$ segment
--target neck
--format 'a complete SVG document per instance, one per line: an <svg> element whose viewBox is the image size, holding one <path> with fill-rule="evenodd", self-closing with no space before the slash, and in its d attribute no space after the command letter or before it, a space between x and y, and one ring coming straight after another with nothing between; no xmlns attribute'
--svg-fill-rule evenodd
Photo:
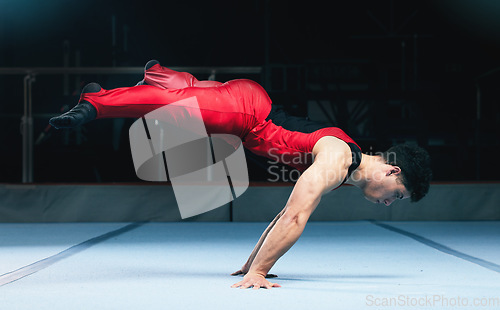
<svg viewBox="0 0 500 310"><path fill-rule="evenodd" d="M379 166L383 159L379 156L374 156L370 155L362 154L361 162L358 168L353 171L353 172L345 183L353 185L359 188L363 188L366 184L371 178L371 171L372 173L378 164Z"/></svg>

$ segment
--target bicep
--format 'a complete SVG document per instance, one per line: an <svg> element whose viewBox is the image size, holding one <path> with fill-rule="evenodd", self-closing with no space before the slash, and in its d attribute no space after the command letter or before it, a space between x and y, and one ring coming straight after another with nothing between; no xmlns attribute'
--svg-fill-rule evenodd
<svg viewBox="0 0 500 310"><path fill-rule="evenodd" d="M344 150L337 151L334 149L321 152L317 155L313 164L300 176L294 188L287 204L287 207L290 211L301 212L308 214L312 213L320 201L322 195L327 193L341 184L344 179L348 169L348 163L346 158L349 158L349 153L344 152Z"/></svg>
<svg viewBox="0 0 500 310"><path fill-rule="evenodd" d="M340 175L341 173L338 169L332 168L319 158L317 158L313 164L299 177L287 204L287 211L294 213L298 212L302 212L309 215L313 212L319 203L322 195L330 191L341 183L343 179Z"/></svg>

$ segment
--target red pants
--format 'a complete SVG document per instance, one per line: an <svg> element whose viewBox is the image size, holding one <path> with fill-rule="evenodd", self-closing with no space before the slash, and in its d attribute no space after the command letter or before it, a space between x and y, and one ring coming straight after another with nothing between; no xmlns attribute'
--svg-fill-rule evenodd
<svg viewBox="0 0 500 310"><path fill-rule="evenodd" d="M309 134L287 130L274 124L266 119L271 109L271 101L265 90L258 84L249 80L234 80L224 83L212 81L199 81L189 73L172 71L157 64L148 70L145 75L145 85L107 90L102 89L99 93L82 94L81 99L90 102L97 110L97 118L112 118L125 117L138 118L158 108L180 100L196 96L206 130L208 134L219 133L233 134L241 138L244 146L252 152L292 166L302 171L306 169L312 162L311 152L316 142L323 136L335 136L345 141L354 143L354 141L338 128L332 127L324 128Z"/></svg>

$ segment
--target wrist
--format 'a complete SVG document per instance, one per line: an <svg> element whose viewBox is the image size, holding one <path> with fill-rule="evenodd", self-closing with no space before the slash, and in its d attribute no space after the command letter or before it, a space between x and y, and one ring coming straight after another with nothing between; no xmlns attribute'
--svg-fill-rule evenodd
<svg viewBox="0 0 500 310"><path fill-rule="evenodd" d="M265 278L267 274L267 271L261 270L257 269L259 268L254 268L253 266L248 270L247 274L250 274L259 275Z"/></svg>
<svg viewBox="0 0 500 310"><path fill-rule="evenodd" d="M249 266L246 264L245 264L241 267L241 271L246 274L246 272L247 274L249 270Z"/></svg>

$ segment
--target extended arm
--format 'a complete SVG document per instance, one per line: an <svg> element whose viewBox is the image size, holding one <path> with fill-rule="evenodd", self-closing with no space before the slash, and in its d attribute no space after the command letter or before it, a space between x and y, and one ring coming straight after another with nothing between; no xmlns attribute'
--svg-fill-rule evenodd
<svg viewBox="0 0 500 310"><path fill-rule="evenodd" d="M276 262L300 237L310 216L320 201L322 195L339 185L345 176L350 162L350 152L348 147L344 142L332 137L326 137L321 139L315 147L315 162L302 175L297 182L286 205L283 215L279 218L266 236L263 235L264 239L261 246L256 255L245 278L232 287L247 288L251 286L255 288L264 287L269 288L277 285L270 283L264 279L267 273Z"/></svg>
<svg viewBox="0 0 500 310"><path fill-rule="evenodd" d="M233 273L230 275L236 275L245 274L247 273L262 245L267 237L267 236L276 223L281 217L284 213L286 209L286 206L273 220L268 226L261 236L259 240L255 246L247 261L240 270ZM271 275L269 274L265 276L268 277L276 277L276 275Z"/></svg>

